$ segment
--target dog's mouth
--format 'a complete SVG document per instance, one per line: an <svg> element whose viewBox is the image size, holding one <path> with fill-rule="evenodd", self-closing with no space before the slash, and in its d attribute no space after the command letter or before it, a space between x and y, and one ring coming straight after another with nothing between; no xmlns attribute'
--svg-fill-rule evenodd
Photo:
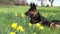
<svg viewBox="0 0 60 34"><path fill-rule="evenodd" d="M26 18L31 18L28 16L26 16Z"/></svg>

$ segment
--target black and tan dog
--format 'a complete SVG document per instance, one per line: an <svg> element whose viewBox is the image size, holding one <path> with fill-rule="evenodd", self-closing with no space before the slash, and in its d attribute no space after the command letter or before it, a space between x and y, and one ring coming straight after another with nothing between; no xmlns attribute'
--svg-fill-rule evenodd
<svg viewBox="0 0 60 34"><path fill-rule="evenodd" d="M60 22L59 24L60 21L56 20L54 20L50 21L45 18L39 14L39 13L36 8L36 6L33 2L32 4L31 2L29 10L25 13L26 17L29 17L31 19L30 22L30 23L35 24L39 22L40 23L43 25L52 26L50 27L55 27L55 25L59 25L60 27ZM58 22L58 23L57 24L57 22Z"/></svg>

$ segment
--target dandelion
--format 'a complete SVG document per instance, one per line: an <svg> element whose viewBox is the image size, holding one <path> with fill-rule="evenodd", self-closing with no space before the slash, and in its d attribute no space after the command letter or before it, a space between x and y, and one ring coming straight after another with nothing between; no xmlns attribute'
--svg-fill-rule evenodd
<svg viewBox="0 0 60 34"><path fill-rule="evenodd" d="M19 25L17 28L17 30L21 32L24 31L23 27Z"/></svg>
<svg viewBox="0 0 60 34"><path fill-rule="evenodd" d="M36 34L36 32L32 33L35 34Z"/></svg>
<svg viewBox="0 0 60 34"><path fill-rule="evenodd" d="M17 27L17 23L14 23L10 26L14 29L18 28Z"/></svg>
<svg viewBox="0 0 60 34"><path fill-rule="evenodd" d="M15 34L15 32L10 32L10 34Z"/></svg>
<svg viewBox="0 0 60 34"><path fill-rule="evenodd" d="M35 25L36 27L40 27L41 24L40 23L36 23Z"/></svg>
<svg viewBox="0 0 60 34"><path fill-rule="evenodd" d="M15 15L16 16L18 16L17 12Z"/></svg>
<svg viewBox="0 0 60 34"><path fill-rule="evenodd" d="M44 29L44 26L40 26L39 29L42 30Z"/></svg>
<svg viewBox="0 0 60 34"><path fill-rule="evenodd" d="M21 16L24 17L25 15L23 12Z"/></svg>
<svg viewBox="0 0 60 34"><path fill-rule="evenodd" d="M31 22L30 24L29 22L29 26L32 26Z"/></svg>

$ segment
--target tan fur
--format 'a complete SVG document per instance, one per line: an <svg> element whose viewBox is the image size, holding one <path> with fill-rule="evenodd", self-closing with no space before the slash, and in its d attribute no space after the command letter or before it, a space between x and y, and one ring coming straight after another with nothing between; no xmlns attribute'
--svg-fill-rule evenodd
<svg viewBox="0 0 60 34"><path fill-rule="evenodd" d="M35 10L30 12L32 15L33 13L33 18L38 12Z"/></svg>
<svg viewBox="0 0 60 34"><path fill-rule="evenodd" d="M35 9L34 15L36 15L38 13Z"/></svg>
<svg viewBox="0 0 60 34"><path fill-rule="evenodd" d="M54 22L50 24L50 27L53 28L60 28L60 25L58 24L53 24L56 22Z"/></svg>

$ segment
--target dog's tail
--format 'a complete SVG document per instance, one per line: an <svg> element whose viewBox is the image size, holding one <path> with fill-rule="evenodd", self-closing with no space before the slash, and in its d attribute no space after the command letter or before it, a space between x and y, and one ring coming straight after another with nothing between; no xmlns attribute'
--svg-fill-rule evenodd
<svg viewBox="0 0 60 34"><path fill-rule="evenodd" d="M55 28L60 28L60 20L52 20L50 23L50 27Z"/></svg>

